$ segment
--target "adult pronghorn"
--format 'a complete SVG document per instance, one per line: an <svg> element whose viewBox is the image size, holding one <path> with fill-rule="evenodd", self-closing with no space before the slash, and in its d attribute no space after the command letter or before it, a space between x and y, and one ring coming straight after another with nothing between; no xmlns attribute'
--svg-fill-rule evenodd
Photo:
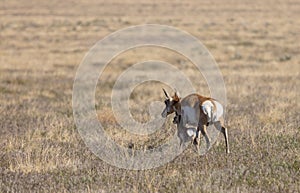
<svg viewBox="0 0 300 193"><path fill-rule="evenodd" d="M180 99L179 95L176 90L175 93L172 97L163 89L166 97L165 104L166 106L162 113L162 117L166 118L169 114L176 113L176 115L173 121L175 123L177 123L178 135L180 139L180 144L185 141L186 136L192 137L194 145L196 145L197 149L200 141L200 132L202 133L206 140L208 150L210 147L210 139L206 131L206 126L213 123L215 127L223 133L225 140L226 148L226 152L229 153L229 149L227 128L223 124L222 118L223 112L223 107L219 102L214 99L207 97L202 96L198 94L191 94L187 96L182 99ZM197 129L190 128L190 124L191 126Z"/></svg>

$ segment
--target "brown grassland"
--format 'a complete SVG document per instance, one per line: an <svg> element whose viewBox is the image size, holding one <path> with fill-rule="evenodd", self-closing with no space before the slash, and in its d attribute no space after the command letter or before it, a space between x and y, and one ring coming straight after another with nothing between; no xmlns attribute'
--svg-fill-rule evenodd
<svg viewBox="0 0 300 193"><path fill-rule="evenodd" d="M0 11L0 192L141 192L300 192L300 120L299 116L300 28L300 4L298 0L277 1L268 0L240 1L236 0L196 1L144 1L119 0L107 1L35 0L29 1L1 0ZM72 87L77 68L88 50L99 40L122 27L150 23L170 25L188 32L196 37L207 47L214 57L223 75L227 92L226 124L229 129L229 140L232 154L226 155L223 139L219 137L218 141L206 155L200 156L194 153L191 147L168 164L150 170L132 171L111 166L92 153L81 138L74 124L72 106ZM130 143L135 144L134 149L162 143L175 129L161 130L151 135L140 137L123 131L116 123L109 102L112 88L117 77L127 68L135 63L150 59L159 59L181 67L183 71L193 78L199 79L196 91L204 95L210 95L204 79L196 74L194 66L185 58L167 49L149 47L145 47L124 52L112 60L98 84L96 94L96 106L99 119L104 125L108 134L117 142L126 146ZM130 102L133 117L143 122L148 120L148 112L140 106L155 100L163 100L162 85L154 82L141 85L134 90Z"/></svg>

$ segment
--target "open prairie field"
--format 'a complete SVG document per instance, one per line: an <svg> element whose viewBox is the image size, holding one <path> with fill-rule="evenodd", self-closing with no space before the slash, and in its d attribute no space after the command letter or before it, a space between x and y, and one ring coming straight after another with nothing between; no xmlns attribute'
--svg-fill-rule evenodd
<svg viewBox="0 0 300 193"><path fill-rule="evenodd" d="M0 9L0 192L193 192L300 192L300 94L300 0L265 0L241 1L235 0L195 1L138 1L124 0L102 1L95 0L33 1L1 0ZM230 154L226 155L224 140L220 137L207 154L201 156L195 153L192 145L170 162L154 169L142 170L128 170L112 166L99 158L86 146L77 129L73 118L72 99L72 88L77 69L87 52L95 43L116 30L140 24L161 24L173 26L192 34L204 44L214 57L222 74L226 87L227 100L226 113L226 125L229 131ZM159 146L176 132L175 125L171 124L172 116L166 120L166 125L172 126L163 128L150 135L139 136L126 131L118 125L111 107L110 99L114 84L120 75L133 64L147 60L159 60L167 62L177 67L197 83L195 87L198 93L209 97L210 92L204 79L191 62L177 53L167 49L148 46L129 50L115 57L104 71L97 86L95 94L97 116L109 136L121 146L139 149ZM161 82L145 82L134 89L128 102L133 119L145 123L150 119L147 105L153 101L164 101L162 87L170 89Z"/></svg>

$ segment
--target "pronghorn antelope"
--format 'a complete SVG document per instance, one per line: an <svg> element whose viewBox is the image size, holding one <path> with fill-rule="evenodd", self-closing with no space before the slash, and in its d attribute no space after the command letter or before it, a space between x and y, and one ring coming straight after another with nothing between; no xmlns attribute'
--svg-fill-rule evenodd
<svg viewBox="0 0 300 193"><path fill-rule="evenodd" d="M187 142L187 138L192 138L193 145L196 145L197 149L200 141L200 131L205 138L207 145L207 149L211 148L210 147L210 139L206 131L206 127L210 124L214 124L215 127L223 133L225 140L226 148L226 152L229 153L229 149L227 129L228 128L224 127L222 122L223 108L219 102L214 99L208 97L204 97L198 94L191 94L181 99L176 91L172 97L163 89L164 93L166 97L165 104L166 106L161 115L165 118L170 114L175 112L176 116L174 118L173 123L177 123L178 136L180 139L180 146L183 142Z"/></svg>

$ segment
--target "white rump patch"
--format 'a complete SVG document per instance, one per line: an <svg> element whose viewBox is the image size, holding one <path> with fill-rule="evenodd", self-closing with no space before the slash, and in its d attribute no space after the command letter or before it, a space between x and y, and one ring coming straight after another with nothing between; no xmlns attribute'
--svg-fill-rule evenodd
<svg viewBox="0 0 300 193"><path fill-rule="evenodd" d="M221 104L217 101L216 100L210 101L211 100L207 100L203 102L202 106L201 106L204 113L208 118L208 122L212 123L213 122L219 121L220 117L222 117L223 113L223 108ZM214 105L215 103L215 107Z"/></svg>
<svg viewBox="0 0 300 193"><path fill-rule="evenodd" d="M215 118L217 122L223 115L223 107L219 102L214 100L215 101L213 101L216 107L216 111L217 110L215 114L216 118Z"/></svg>
<svg viewBox="0 0 300 193"><path fill-rule="evenodd" d="M210 100L207 100L203 102L201 107L203 112L204 112L205 116L206 114L208 118L208 122L213 122L213 118L214 112L213 113L214 105Z"/></svg>

